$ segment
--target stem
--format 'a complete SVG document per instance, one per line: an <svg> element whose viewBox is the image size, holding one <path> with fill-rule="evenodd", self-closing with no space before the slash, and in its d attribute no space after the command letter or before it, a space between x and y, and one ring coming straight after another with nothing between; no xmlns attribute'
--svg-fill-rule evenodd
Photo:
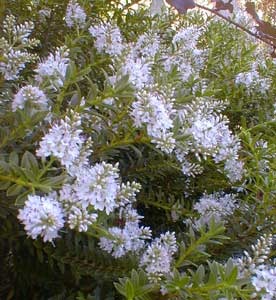
<svg viewBox="0 0 276 300"><path fill-rule="evenodd" d="M23 181L22 179L15 178L10 176L0 175L0 181L5 181L12 182L17 184L28 188L32 190L36 188L38 189L43 188L45 189L45 187L48 188L50 187L42 184L30 182Z"/></svg>
<svg viewBox="0 0 276 300"><path fill-rule="evenodd" d="M225 20L235 26L241 30L254 37L257 39L258 39L270 46L271 46L274 48L276 47L276 43L275 45L272 41L270 42L265 39L261 37L249 30L232 20L220 14L220 13L213 9L211 9L202 5L198 4L196 4L197 7L201 9L205 10L214 14Z"/></svg>
<svg viewBox="0 0 276 300"><path fill-rule="evenodd" d="M223 233L224 229L225 228L218 228L214 231L216 232L211 231L207 232L197 240L189 246L185 252L180 256L175 265L176 268L179 268L188 256L194 252L197 248L199 246L206 243L209 240L222 233Z"/></svg>
<svg viewBox="0 0 276 300"><path fill-rule="evenodd" d="M56 159L52 156L51 155L50 160L45 167L40 173L37 178L38 180L41 179L41 178L49 169L55 160Z"/></svg>

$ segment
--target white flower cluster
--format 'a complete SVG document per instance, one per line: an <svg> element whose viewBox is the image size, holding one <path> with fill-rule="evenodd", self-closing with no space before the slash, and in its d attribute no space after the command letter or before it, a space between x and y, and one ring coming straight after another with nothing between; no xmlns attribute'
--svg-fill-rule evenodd
<svg viewBox="0 0 276 300"><path fill-rule="evenodd" d="M199 98L190 104L184 106L178 113L180 123L182 126L180 133L186 138L184 147L177 149L177 158L186 164L186 157L189 152L194 153L197 159L201 162L201 158L205 159L209 156L213 157L215 163L225 161L225 171L230 181L237 181L241 179L243 173L242 166L243 166L242 162L238 161L238 152L240 148L240 143L237 137L233 135L228 126L229 120L220 113L223 108L223 104L218 101L213 101L213 104L209 99ZM191 170L185 166L184 171L188 174Z"/></svg>
<svg viewBox="0 0 276 300"><path fill-rule="evenodd" d="M262 265L255 269L255 273L251 280L251 281L257 292L261 292L262 296L262 300L275 300L276 294L276 267L274 267Z"/></svg>
<svg viewBox="0 0 276 300"><path fill-rule="evenodd" d="M145 58L137 56L137 53L134 48L134 50L130 50L128 54L124 56L121 60L121 65L120 72L124 75L128 75L129 77L129 81L137 90L141 90L151 83L153 83L153 79L151 73L151 67L152 63L151 62L146 60Z"/></svg>
<svg viewBox="0 0 276 300"><path fill-rule="evenodd" d="M4 36L0 38L0 54L1 58L0 67L0 71L4 76L5 80L14 80L18 79L20 73L25 67L27 63L34 62L37 58L37 56L28 52L28 49L31 49L39 43L39 41L35 39L30 39L29 37L32 32L34 28L34 24L31 22L26 22L17 26L15 17L12 15L7 15L3 23L3 31L6 38Z"/></svg>
<svg viewBox="0 0 276 300"><path fill-rule="evenodd" d="M119 183L119 174L118 163L114 167L113 165L104 162L98 163L91 167L82 168L81 171L78 172L76 181L73 187L77 197L84 203L84 206L92 205L96 209L101 211L105 210L106 214L110 214L118 205L117 201L116 201L120 186Z"/></svg>
<svg viewBox="0 0 276 300"><path fill-rule="evenodd" d="M173 122L172 117L175 111L173 108L173 98L166 98L166 95L161 93L157 91L143 91L137 95L137 100L132 103L132 109L130 113L134 121L134 125L138 128L140 128L144 125L146 125L148 135L154 139L153 141L163 150L168 153L172 152L174 148L175 142L170 131L173 126Z"/></svg>
<svg viewBox="0 0 276 300"><path fill-rule="evenodd" d="M134 49L137 54L136 55L137 57L141 56L146 58L147 59L155 58L154 57L158 52L160 48L160 38L158 34L154 32L146 32L148 33L141 34L138 39L134 46Z"/></svg>
<svg viewBox="0 0 276 300"><path fill-rule="evenodd" d="M120 190L117 196L118 200L120 206L123 207L127 205L132 204L135 200L136 194L141 190L141 186L139 183L133 182L127 182L126 184L124 183L121 184Z"/></svg>
<svg viewBox="0 0 276 300"><path fill-rule="evenodd" d="M65 21L68 27L78 26L80 28L84 28L86 20L86 14L83 8L81 7L80 6L76 0L70 0L68 4L66 12Z"/></svg>
<svg viewBox="0 0 276 300"><path fill-rule="evenodd" d="M235 195L231 194L226 194L214 193L210 195L203 195L199 200L194 206L194 210L198 212L200 215L199 219L195 220L194 224L195 224L196 228L200 228L202 225L206 225L210 224L212 217L217 223L223 221L224 218L229 216L233 214L234 210L237 208L236 199Z"/></svg>
<svg viewBox="0 0 276 300"><path fill-rule="evenodd" d="M151 238L151 231L149 227L139 227L140 219L144 218L137 214L136 210L129 208L127 208L124 213L125 213L125 223L123 228L117 227L113 227L108 230L112 238L102 237L100 239L100 244L99 242L100 248L112 254L116 259L123 256L130 252L136 253L146 246L144 241Z"/></svg>
<svg viewBox="0 0 276 300"><path fill-rule="evenodd" d="M253 90L254 91L258 91L264 94L270 89L271 84L271 80L262 76L258 70L259 66L257 61L256 63L253 63L250 70L246 72L240 73L236 76L235 83L238 85L242 85L246 86L247 90L248 93Z"/></svg>
<svg viewBox="0 0 276 300"><path fill-rule="evenodd" d="M238 266L239 270L239 276L242 277L246 275L246 276L250 276L254 274L256 269L260 266L267 262L269 259L269 254L270 254L273 243L273 237L271 234L267 234L263 236L262 236L258 239L256 244L251 246L252 255L249 254L248 251L244 251L244 255L241 257L235 259L234 261L237 266Z"/></svg>
<svg viewBox="0 0 276 300"><path fill-rule="evenodd" d="M45 197L42 197L34 195L29 195L24 207L24 208L19 210L18 219L25 225L25 229L28 235L35 239L39 236L43 237L44 242L50 241L50 242L58 236L58 232L64 225L64 213L63 209L61 205L57 199L57 195L53 193Z"/></svg>
<svg viewBox="0 0 276 300"><path fill-rule="evenodd" d="M104 52L112 56L116 56L121 55L124 48L123 43L122 36L120 30L117 26L110 23L104 23L106 24L101 24L93 26L92 25L89 29L90 34L95 38L95 44L94 44L96 48L99 52Z"/></svg>
<svg viewBox="0 0 276 300"><path fill-rule="evenodd" d="M88 230L88 226L95 222L98 216L96 212L93 208L89 208L87 204L77 197L76 193L73 185L65 184L60 191L60 202L62 203L67 214L67 222L70 229L75 229L81 232L85 232Z"/></svg>
<svg viewBox="0 0 276 300"><path fill-rule="evenodd" d="M70 61L69 56L69 50L64 46L56 49L55 54L50 53L48 57L43 61L39 63L37 69L34 71L37 73L36 80L40 83L48 81L51 89L57 90L64 85L65 77L68 66Z"/></svg>
<svg viewBox="0 0 276 300"><path fill-rule="evenodd" d="M14 97L12 104L12 111L16 111L18 109L24 109L24 108L27 102L33 109L37 110L47 110L48 108L48 100L46 96L43 91L42 91L37 87L31 85L27 85L27 86L21 88Z"/></svg>
<svg viewBox="0 0 276 300"><path fill-rule="evenodd" d="M37 151L37 156L45 158L52 155L60 160L61 164L66 167L67 171L71 173L75 162L79 159L84 142L84 138L82 136L82 129L80 129L81 123L81 119L79 115L75 113L73 116L72 120L66 116L65 119L60 121L60 124L54 124L47 134L43 137L39 144L40 147Z"/></svg>
<svg viewBox="0 0 276 300"><path fill-rule="evenodd" d="M161 234L160 238L155 238L154 240L147 248L140 260L140 266L145 268L145 270L151 282L157 282L162 279L163 276L171 272L171 266L173 259L173 255L177 252L178 248L176 242L175 233L166 232L165 234Z"/></svg>
<svg viewBox="0 0 276 300"><path fill-rule="evenodd" d="M185 82L192 76L197 79L198 75L198 71L204 66L204 62L206 58L206 51L198 48L197 45L199 39L202 34L202 29L191 25L190 27L182 28L177 31L172 40L172 48L167 48L163 56L164 62L163 64L166 71L171 72L175 68L177 69L183 82Z"/></svg>

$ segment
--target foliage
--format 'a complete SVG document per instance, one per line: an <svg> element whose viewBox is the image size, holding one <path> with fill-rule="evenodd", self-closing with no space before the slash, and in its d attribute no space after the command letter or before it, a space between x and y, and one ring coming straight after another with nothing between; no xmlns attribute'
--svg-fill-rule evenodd
<svg viewBox="0 0 276 300"><path fill-rule="evenodd" d="M134 0L122 1L84 0L74 1L1 1L0 6L1 35L0 44L0 261L0 299L76 299L80 300L117 299L138 300L149 299L252 299L274 299L276 291L275 283L274 248L276 197L275 121L276 63L269 46L226 21L197 8L179 16L171 7L153 8ZM252 31L256 22L238 6L233 6L231 20Z"/></svg>

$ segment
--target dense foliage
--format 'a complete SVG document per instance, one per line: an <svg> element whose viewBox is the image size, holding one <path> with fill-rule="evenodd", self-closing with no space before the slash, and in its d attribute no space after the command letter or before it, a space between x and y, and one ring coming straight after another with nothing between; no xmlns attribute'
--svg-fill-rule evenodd
<svg viewBox="0 0 276 300"><path fill-rule="evenodd" d="M9 1L0 2L0 102L0 299L76 299L80 300L117 299L137 300L148 299L276 299L275 231L276 193L276 137L276 61L269 46L217 16L198 9L189 10L186 15L180 15L171 8L154 1L151 7L136 1L73 0L69 1L41 0ZM256 20L241 7L233 3L233 12L221 11L224 15L254 33Z"/></svg>

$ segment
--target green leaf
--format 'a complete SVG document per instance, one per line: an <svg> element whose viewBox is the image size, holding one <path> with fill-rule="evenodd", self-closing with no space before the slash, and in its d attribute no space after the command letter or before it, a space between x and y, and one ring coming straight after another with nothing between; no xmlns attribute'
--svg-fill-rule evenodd
<svg viewBox="0 0 276 300"><path fill-rule="evenodd" d="M31 170L35 173L37 173L39 169L38 162L36 158L33 154L28 151L26 151L23 156L21 162L21 167L27 169Z"/></svg>
<svg viewBox="0 0 276 300"><path fill-rule="evenodd" d="M1 181L0 184L0 190L4 190L8 189L11 184L11 182L5 181Z"/></svg>
<svg viewBox="0 0 276 300"><path fill-rule="evenodd" d="M9 158L9 162L15 164L13 165L17 165L18 167L19 163L19 157L17 153L13 151L13 152L10 153Z"/></svg>
<svg viewBox="0 0 276 300"><path fill-rule="evenodd" d="M10 168L8 163L2 160L0 162L0 174L3 173L1 174L9 172Z"/></svg>
<svg viewBox="0 0 276 300"><path fill-rule="evenodd" d="M44 179L41 183L44 185L52 187L56 187L60 186L64 182L67 177L66 175L58 175L60 176L51 177Z"/></svg>
<svg viewBox="0 0 276 300"><path fill-rule="evenodd" d="M135 295L134 290L134 288L130 280L128 278L125 284L125 286L126 296L128 300L133 300Z"/></svg>
<svg viewBox="0 0 276 300"><path fill-rule="evenodd" d="M6 193L7 196L14 196L18 195L21 191L23 187L21 185L13 184L13 185L9 187Z"/></svg>

